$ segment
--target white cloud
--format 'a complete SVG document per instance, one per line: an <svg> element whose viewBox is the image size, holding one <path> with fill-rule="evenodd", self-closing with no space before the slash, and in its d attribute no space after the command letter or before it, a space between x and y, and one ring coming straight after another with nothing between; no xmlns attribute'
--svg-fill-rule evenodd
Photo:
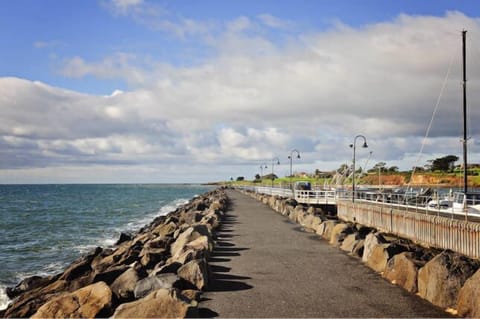
<svg viewBox="0 0 480 319"><path fill-rule="evenodd" d="M290 21L283 20L270 14L264 14L258 15L258 19L265 25L272 28L283 29L287 29L293 25Z"/></svg>
<svg viewBox="0 0 480 319"><path fill-rule="evenodd" d="M176 67L161 61L144 62L143 58L122 52L92 63L79 56L68 60L62 71L65 76L80 78L89 75L104 79L121 78L132 85L130 92L115 92L108 96L92 96L64 90L39 83L10 78L0 78L0 143L3 149L0 156L3 167L40 167L72 164L97 165L109 163L120 165L128 163L140 166L170 165L201 166L202 171L212 167L226 167L231 164L257 163L278 156L284 161L291 149L296 148L302 152L302 169L333 168L320 165L339 165L351 159L351 150L348 146L356 134L363 134L367 137L374 160L391 162L405 168L413 166L411 162L420 145L452 56L455 62L430 137L430 144L425 150L425 160L442 153L459 154L461 92L459 84L460 34L457 30L468 29L468 35L476 39L480 33L480 21L453 11L444 17L400 16L394 21L371 25L356 29L341 25L327 31L299 35L296 41L280 44L259 33L248 34L257 28L247 16L230 23L230 28L209 43L217 52L202 64L189 67ZM480 100L480 68L472 62L469 68L469 101ZM478 144L471 142L472 160L478 159ZM473 124L480 114L473 106L469 111ZM472 125L470 135L478 135L480 127Z"/></svg>

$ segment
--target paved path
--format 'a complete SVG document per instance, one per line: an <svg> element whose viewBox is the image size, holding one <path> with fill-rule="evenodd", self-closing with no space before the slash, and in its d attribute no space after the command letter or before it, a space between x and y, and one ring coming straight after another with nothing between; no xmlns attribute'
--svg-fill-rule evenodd
<svg viewBox="0 0 480 319"><path fill-rule="evenodd" d="M210 261L214 278L200 305L201 315L205 317L390 317L446 317L448 314L416 296L411 295L386 281L355 258L351 257L330 245L315 235L304 232L295 224L261 203L236 191L230 190L226 192L231 202L231 206L218 234L218 244Z"/></svg>

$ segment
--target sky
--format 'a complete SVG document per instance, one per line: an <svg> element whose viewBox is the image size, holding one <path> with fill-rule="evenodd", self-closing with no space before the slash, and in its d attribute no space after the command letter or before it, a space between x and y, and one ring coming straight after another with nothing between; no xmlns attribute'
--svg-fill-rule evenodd
<svg viewBox="0 0 480 319"><path fill-rule="evenodd" d="M288 156L297 149L302 158L293 160L293 172L328 171L352 162L352 143L356 142L356 165L368 169L380 161L406 170L427 164L428 160L452 154L462 157L462 117L461 30L467 30L468 154L469 162L480 163L480 126L475 125L480 119L480 3L475 0L452 1L440 0L411 1L349 0L264 0L260 1L184 0L1 0L0 8L0 183L191 183L220 181L241 176L251 180L264 164L269 174L277 157L281 164L273 166L275 175L287 176L290 168ZM365 135L369 148L363 149L357 135Z"/></svg>

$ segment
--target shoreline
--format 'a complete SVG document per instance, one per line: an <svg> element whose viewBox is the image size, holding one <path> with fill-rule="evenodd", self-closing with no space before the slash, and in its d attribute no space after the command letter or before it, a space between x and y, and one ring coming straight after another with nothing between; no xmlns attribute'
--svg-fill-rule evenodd
<svg viewBox="0 0 480 319"><path fill-rule="evenodd" d="M222 197L220 188L193 197L175 209L163 215L157 215L152 222L129 234L122 233L119 239L114 247L106 248L97 247L94 251L82 256L73 262L60 273L52 276L44 277L33 276L25 279L16 286L7 290L7 294L14 299L5 310L0 310L0 314L5 316L22 317L34 315L42 305L62 296L102 282L110 289L111 300L99 311L110 316L119 305L135 301L142 298L132 298L133 290L124 295L112 287L116 279L128 271L138 273L138 280L156 276L162 273L160 267L179 261L174 259L182 257L181 264L183 265L197 259L206 259L212 238L212 232L219 222L219 217L226 204L226 199ZM188 256L177 256L171 252L172 246L183 232L194 226L201 229L208 245L200 247ZM189 283L187 279L178 277L178 286L193 288L195 284ZM216 208L209 209L214 202ZM151 275L155 268L155 275ZM195 298L191 298L192 305Z"/></svg>

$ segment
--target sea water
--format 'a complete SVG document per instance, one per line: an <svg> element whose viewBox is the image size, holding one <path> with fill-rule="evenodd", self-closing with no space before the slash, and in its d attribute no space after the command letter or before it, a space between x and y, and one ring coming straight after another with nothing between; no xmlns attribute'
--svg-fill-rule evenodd
<svg viewBox="0 0 480 319"><path fill-rule="evenodd" d="M152 221L155 217L169 213L195 196L209 191L213 187L198 185L137 184L115 185L0 185L0 309L4 309L9 301L5 293L5 287L15 285L24 278L35 275L45 276L58 273L74 260L98 246L107 247L115 243L121 232L136 231Z"/></svg>

